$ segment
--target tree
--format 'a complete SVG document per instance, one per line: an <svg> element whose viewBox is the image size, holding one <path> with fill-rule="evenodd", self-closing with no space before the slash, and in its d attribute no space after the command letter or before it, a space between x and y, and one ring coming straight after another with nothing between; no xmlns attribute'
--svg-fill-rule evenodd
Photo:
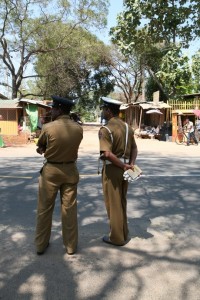
<svg viewBox="0 0 200 300"><path fill-rule="evenodd" d="M199 18L200 6L199 1L174 0L164 1L157 0L155 1L150 0L146 1L128 0L124 1L125 9L118 17L118 22L117 26L111 29L112 41L117 45L124 55L133 55L140 56L142 62L143 72L147 71L155 83L166 99L175 94L183 91L184 85L188 83L188 77L186 75L188 68L186 65L186 58L178 55L174 56L172 68L176 66L181 68L177 70L175 82L177 86L173 85L170 80L171 87L169 88L168 82L164 78L171 78L175 76L176 70L173 68L173 74L166 75L167 69L171 71L166 65L167 61L171 53L177 53L177 49L181 47L188 47L189 42L200 36L199 23ZM185 69L183 72L183 65Z"/></svg>
<svg viewBox="0 0 200 300"><path fill-rule="evenodd" d="M107 59L109 59L107 64L107 68L112 76L115 83L115 87L119 89L122 93L122 100L125 100L126 103L135 102L138 98L141 93L143 84L143 74L142 65L139 56L139 58L133 55L123 55L116 46L112 46L110 50L110 54Z"/></svg>
<svg viewBox="0 0 200 300"><path fill-rule="evenodd" d="M28 94L23 95L19 88L25 79L40 76L40 74L36 74L26 75L27 67L34 62L36 56L52 52L56 53L58 51L66 48L64 41L66 36L72 35L75 28L80 25L88 29L90 26L97 27L103 27L106 23L106 17L108 10L108 0L102 0L98 1L90 0L68 1L66 0L59 2L43 0L38 1L36 0L0 0L0 26L1 30L0 39L0 58L11 78L11 83L10 87L12 91L12 98L16 98L18 93L22 96L27 96ZM51 27L51 24L57 25L61 23L69 23L68 32L64 31L59 32L59 43L55 44L55 32L50 31ZM47 49L45 41L47 39L52 41ZM2 85L6 86L9 84L5 81L0 83ZM57 2L59 6L55 6Z"/></svg>
<svg viewBox="0 0 200 300"><path fill-rule="evenodd" d="M107 64L108 46L106 46L93 35L81 27L77 27L73 32L73 36L66 36L64 41L66 48L61 50L55 54L50 52L39 56L35 66L36 73L41 74L41 76L37 81L37 87L44 93L46 100L54 93L61 96L78 99L82 106L89 110L94 109L100 96L109 94L113 89L113 82L109 79L110 75L108 69L106 69ZM51 31L68 31L69 25L61 24L55 28L53 23ZM45 39L46 47L52 44L52 40ZM59 40L59 35L56 33L57 39L53 42L57 44Z"/></svg>
<svg viewBox="0 0 200 300"><path fill-rule="evenodd" d="M159 68L156 73L155 69L155 75L159 82L164 88L165 93L163 93L163 89L160 89L160 85L158 85L156 80L154 80L153 76L148 78L146 87L148 98L152 100L152 96L154 91L160 90L162 100L166 100L170 98L179 98L180 96L189 92L191 87L191 68L189 62L189 57L182 55L180 47L174 48L167 52L162 58L160 62Z"/></svg>
<svg viewBox="0 0 200 300"><path fill-rule="evenodd" d="M194 56L193 54L192 61L192 69L193 79L192 77L193 81L193 88L194 86L193 92L199 92L200 90L200 50L196 52Z"/></svg>
<svg viewBox="0 0 200 300"><path fill-rule="evenodd" d="M180 43L182 47L188 47L189 42L200 36L200 23L199 19L200 9L200 5L199 0L170 0L166 1L154 0L124 0L125 10L118 17L118 22L117 26L111 29L111 34L113 35L113 39L124 51L134 49L138 44L142 44L145 37L150 37L152 44L161 43L168 45ZM141 36L141 27L143 30L144 38L140 41Z"/></svg>
<svg viewBox="0 0 200 300"><path fill-rule="evenodd" d="M186 55L182 55L181 50L180 48L175 48L169 51L168 50L167 55L163 56L159 70L156 74L157 78L165 85L165 89L167 90L167 94L169 95L169 98L175 98L186 93L187 93L187 87L191 80L191 72L189 63L189 59Z"/></svg>

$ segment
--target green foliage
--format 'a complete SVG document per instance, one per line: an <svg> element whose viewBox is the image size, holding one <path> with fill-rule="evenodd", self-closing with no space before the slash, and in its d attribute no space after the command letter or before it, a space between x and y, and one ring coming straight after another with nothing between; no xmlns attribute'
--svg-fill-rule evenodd
<svg viewBox="0 0 200 300"><path fill-rule="evenodd" d="M76 111L80 117L82 122L84 123L85 122L95 122L97 120L96 111L95 109L89 110L85 108L81 105L77 105L76 107Z"/></svg>
<svg viewBox="0 0 200 300"><path fill-rule="evenodd" d="M25 72L29 64L35 62L36 57L44 55L50 52L56 54L61 50L70 48L69 44L65 44L67 35L70 43L70 37L75 29L80 26L87 29L95 29L104 27L106 23L106 18L108 11L109 0L83 0L71 1L63 0L59 1L49 0L16 0L0 1L0 59L6 67L9 72L13 99L17 96L22 82L27 78ZM62 30L58 30L60 24L68 24L68 31ZM41 74L32 74L27 77L35 77ZM53 25L54 30L51 29Z"/></svg>
<svg viewBox="0 0 200 300"><path fill-rule="evenodd" d="M189 66L188 58L182 55L180 51L180 47L188 47L191 41L200 36L199 16L200 10L200 4L199 0L172 0L166 1L154 0L124 0L125 9L117 18L118 23L116 27L112 28L110 32L113 41L119 48L124 55L134 55L140 59L144 73L149 75L152 78L147 77L148 84L147 89L152 88L159 89L165 100L171 97L175 97L193 90L195 84L191 80L191 70Z"/></svg>
<svg viewBox="0 0 200 300"><path fill-rule="evenodd" d="M140 44L142 47L144 40L146 44L147 37L151 38L152 44L165 42L167 44L175 43L178 41L183 47L187 47L190 41L194 39L200 35L199 24L200 5L199 0L170 0L166 1L154 0L127 0L124 1L125 9L118 17L118 22L117 26L111 29L111 34L114 42L118 44L123 51L134 49ZM140 34L142 29L145 34ZM139 37L143 37L140 41Z"/></svg>
<svg viewBox="0 0 200 300"><path fill-rule="evenodd" d="M183 94L187 93L188 88L188 84L190 84L191 76L191 72L189 64L189 59L187 56L183 56L181 52L180 48L175 48L174 46L174 48L167 52L162 58L159 70L156 74L157 78L162 82L165 87L170 98L178 97Z"/></svg>
<svg viewBox="0 0 200 300"><path fill-rule="evenodd" d="M145 94L147 102L148 101L153 101L153 93L157 91L161 92L160 93L160 99L162 99L162 101L167 101L167 98L165 94L160 88L159 86L153 78L149 76L147 79L145 89L146 89Z"/></svg>
<svg viewBox="0 0 200 300"><path fill-rule="evenodd" d="M194 92L200 91L200 49L192 58L192 67L193 79L194 89L193 93Z"/></svg>
<svg viewBox="0 0 200 300"><path fill-rule="evenodd" d="M106 63L106 56L108 51L107 47L94 36L87 31L80 27L73 30L73 35L65 34L65 38L62 42L66 45L65 49L61 49L56 53L47 53L38 57L38 60L35 66L36 72L43 75L43 77L38 79L37 84L38 88L45 92L46 98L48 98L53 94L71 98L78 98L82 106L90 110L94 109L101 95L106 95L113 90L113 82L109 78L110 75L108 71L105 67ZM61 24L54 29L53 23L52 26L51 31L56 31L70 32L70 25ZM45 42L48 48L50 42L53 49L58 42L59 44L59 34L55 34L55 39L54 41L46 39Z"/></svg>

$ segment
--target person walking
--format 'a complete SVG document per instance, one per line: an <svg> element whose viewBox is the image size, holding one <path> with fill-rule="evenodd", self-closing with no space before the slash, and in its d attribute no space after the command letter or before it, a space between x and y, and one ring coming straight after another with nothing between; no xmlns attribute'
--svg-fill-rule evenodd
<svg viewBox="0 0 200 300"><path fill-rule="evenodd" d="M99 133L100 158L103 162L102 175L102 183L105 205L110 225L110 234L103 237L103 242L118 246L124 246L129 240L128 233L129 233L127 221L127 201L126 197L127 195L128 183L123 176L124 172L129 169L133 169L137 155L138 149L134 137L134 132L132 128L122 120L119 117L120 106L123 102L102 96L103 103L101 107L103 111L103 116L108 123L100 128Z"/></svg>
<svg viewBox="0 0 200 300"><path fill-rule="evenodd" d="M195 135L195 132L193 122L189 120L189 119L188 117L185 121L185 125L184 126L186 131L187 137L187 146L191 145L190 144L191 137L194 140L195 144L199 145L198 144L198 143L197 139Z"/></svg>
<svg viewBox="0 0 200 300"><path fill-rule="evenodd" d="M37 254L39 255L43 254L49 245L52 223L52 217L56 196L60 190L62 229L63 243L69 256L77 251L78 235L77 208L77 186L79 179L79 175L76 163L78 155L78 149L83 137L83 129L78 123L70 119L70 110L75 105L75 101L56 96L52 96L53 102L51 114L52 116L52 122L42 125L42 130L37 143L38 148L35 150L40 154L44 154L45 159L44 164L40 172L37 211L36 230L35 241Z"/></svg>

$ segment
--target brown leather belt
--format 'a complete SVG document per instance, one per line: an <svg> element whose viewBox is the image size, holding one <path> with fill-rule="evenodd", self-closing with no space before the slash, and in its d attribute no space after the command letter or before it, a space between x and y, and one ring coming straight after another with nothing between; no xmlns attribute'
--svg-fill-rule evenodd
<svg viewBox="0 0 200 300"><path fill-rule="evenodd" d="M122 158L117 158L124 163L127 163L128 159ZM104 161L106 165L111 164L113 163L107 160L106 160Z"/></svg>
<svg viewBox="0 0 200 300"><path fill-rule="evenodd" d="M70 164L76 162L74 161L64 162L60 162L48 161L47 159L46 163L55 164Z"/></svg>

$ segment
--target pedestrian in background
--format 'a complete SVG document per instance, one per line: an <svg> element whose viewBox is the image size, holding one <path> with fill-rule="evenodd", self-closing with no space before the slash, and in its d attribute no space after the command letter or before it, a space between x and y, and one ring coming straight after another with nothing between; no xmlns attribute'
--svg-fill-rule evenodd
<svg viewBox="0 0 200 300"><path fill-rule="evenodd" d="M52 122L43 125L41 133L39 137L37 145L38 145L37 152L44 155L45 159L44 165L41 170L39 180L39 187L37 211L36 238L35 236L36 249L38 256L44 253L49 244L52 224L52 218L56 197L59 191L60 193L63 243L68 254L73 254L77 251L78 235L77 210L77 186L79 179L79 175L76 164L79 146L83 137L83 129L78 123L70 119L70 110L75 105L75 101L70 100L56 96L52 96L53 102L51 114L52 114Z"/></svg>
<svg viewBox="0 0 200 300"><path fill-rule="evenodd" d="M185 125L184 126L186 131L187 137L187 146L191 145L190 144L191 137L194 140L195 144L199 145L198 144L198 142L195 135L195 131L194 127L193 122L189 120L189 119L188 117L185 121Z"/></svg>
<svg viewBox="0 0 200 300"><path fill-rule="evenodd" d="M103 111L103 117L107 122L106 126L101 127L99 131L100 159L103 160L102 179L103 192L105 204L110 225L110 230L109 235L103 237L103 242L118 246L124 246L129 240L128 234L127 213L127 198L126 200L128 186L128 182L124 180L123 174L126 170L134 168L135 161L137 156L137 146L135 142L133 129L127 124L119 118L120 106L122 102L110 98L102 97L103 103L101 107Z"/></svg>

